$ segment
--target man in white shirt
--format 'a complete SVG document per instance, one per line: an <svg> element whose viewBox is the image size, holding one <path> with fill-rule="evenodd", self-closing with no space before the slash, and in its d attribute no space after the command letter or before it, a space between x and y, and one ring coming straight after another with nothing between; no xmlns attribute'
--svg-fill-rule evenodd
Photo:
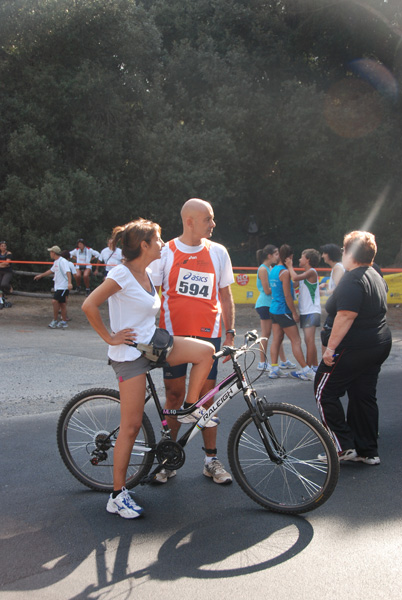
<svg viewBox="0 0 402 600"><path fill-rule="evenodd" d="M66 320L67 314L66 299L72 287L71 271L67 260L62 257L60 247L55 245L48 249L51 259L54 260L53 266L48 270L41 274L34 276L35 281L47 276L53 275L54 283L54 295L52 300L53 308L53 319L49 325L49 327L53 329L57 327L64 329L68 327ZM58 321L58 314L60 310L62 319L59 323Z"/></svg>

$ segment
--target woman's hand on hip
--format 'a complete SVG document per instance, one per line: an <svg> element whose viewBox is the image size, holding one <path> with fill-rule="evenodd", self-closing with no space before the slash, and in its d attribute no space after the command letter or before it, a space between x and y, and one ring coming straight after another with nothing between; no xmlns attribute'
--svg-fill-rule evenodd
<svg viewBox="0 0 402 600"><path fill-rule="evenodd" d="M137 336L134 332L134 330L130 328L127 328L111 334L111 338L110 345L132 344L135 340Z"/></svg>

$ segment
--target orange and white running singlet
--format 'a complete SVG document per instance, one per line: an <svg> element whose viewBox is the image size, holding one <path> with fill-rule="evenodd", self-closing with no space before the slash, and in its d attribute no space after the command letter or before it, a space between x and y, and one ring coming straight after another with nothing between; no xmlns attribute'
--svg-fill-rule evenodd
<svg viewBox="0 0 402 600"><path fill-rule="evenodd" d="M153 277L155 285L162 285L162 303L160 325L174 335L184 336L188 335L210 338L216 338L221 336L221 304L219 298L219 289L230 285L233 281L233 274L229 255L224 247L208 240L203 240L203 245L195 248L186 246L176 239L171 241L163 248L159 275Z"/></svg>

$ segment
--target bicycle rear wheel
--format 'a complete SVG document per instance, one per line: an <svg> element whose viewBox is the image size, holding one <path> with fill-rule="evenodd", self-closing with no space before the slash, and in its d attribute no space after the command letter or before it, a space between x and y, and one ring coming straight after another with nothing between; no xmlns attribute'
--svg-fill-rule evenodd
<svg viewBox="0 0 402 600"><path fill-rule="evenodd" d="M57 440L59 452L68 470L82 483L88 487L97 491L109 492L113 490L113 453L120 422L120 401L119 392L109 389L100 388L83 391L72 398L64 408L60 416L57 427ZM127 474L126 487L131 488L138 484L142 478L147 475L153 463L154 452L146 450L154 446L155 440L153 428L145 412L141 428L132 451Z"/></svg>
<svg viewBox="0 0 402 600"><path fill-rule="evenodd" d="M265 508L281 513L298 514L318 508L330 497L337 483L339 472L339 462L337 452L333 442L327 431L317 419L299 407L281 403L275 404L265 403L267 418L260 421L262 432L278 462L272 461L269 455L249 411L240 416L232 428L228 442L228 458L235 479L248 496ZM318 454L325 455L326 463L318 459Z"/></svg>

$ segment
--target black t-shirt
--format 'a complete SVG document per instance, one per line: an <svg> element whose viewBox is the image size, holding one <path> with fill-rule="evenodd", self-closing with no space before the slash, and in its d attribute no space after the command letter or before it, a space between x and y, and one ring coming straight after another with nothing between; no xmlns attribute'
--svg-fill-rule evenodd
<svg viewBox="0 0 402 600"><path fill-rule="evenodd" d="M359 267L344 274L333 293L329 298L325 307L328 313L326 324L331 327L338 311L350 311L358 313L350 329L338 347L363 347L385 343L391 341L391 334L386 322L387 300L386 284L383 278L371 267Z"/></svg>

